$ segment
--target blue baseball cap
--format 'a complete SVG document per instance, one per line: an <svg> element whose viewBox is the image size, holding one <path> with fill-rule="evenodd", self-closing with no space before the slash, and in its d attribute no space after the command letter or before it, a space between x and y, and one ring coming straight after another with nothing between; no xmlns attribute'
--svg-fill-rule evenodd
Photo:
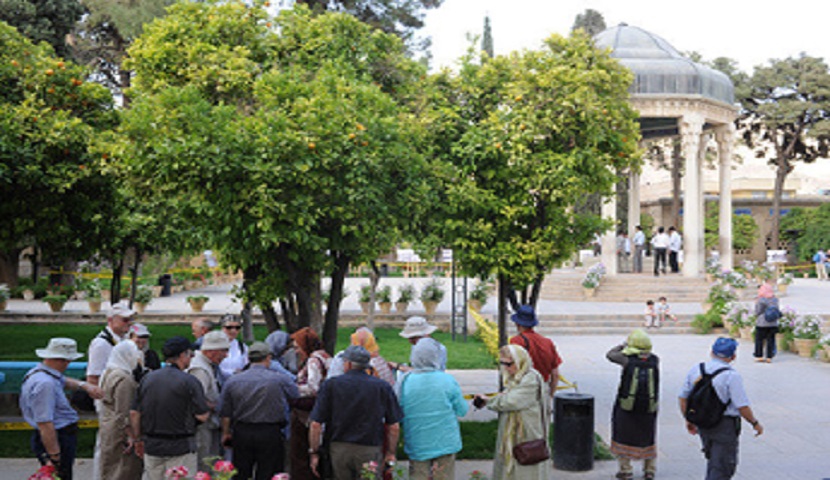
<svg viewBox="0 0 830 480"><path fill-rule="evenodd" d="M716 356L720 358L727 359L732 357L735 353L738 343L736 340L729 338L723 337L719 337L714 343L712 347L712 353Z"/></svg>

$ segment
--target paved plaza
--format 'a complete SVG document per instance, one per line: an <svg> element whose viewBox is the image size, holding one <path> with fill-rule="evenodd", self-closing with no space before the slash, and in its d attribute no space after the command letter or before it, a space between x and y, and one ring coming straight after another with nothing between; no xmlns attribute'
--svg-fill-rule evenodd
<svg viewBox="0 0 830 480"><path fill-rule="evenodd" d="M780 354L771 365L752 362L752 344L742 339L735 366L742 375L756 415L766 429L764 435L756 438L746 423L741 440L741 453L737 479L756 480L830 480L830 364L800 357L791 353ZM699 479L704 477L704 461L697 438L687 433L675 399L687 370L707 357L714 335L660 335L653 337L654 351L661 359L661 408L658 420L658 479ZM595 430L607 441L610 436L610 413L621 369L605 359L605 351L624 339L618 336L600 335L572 335L554 338L564 360L561 370L563 376L577 384L580 392L595 396ZM797 280L781 304L794 306L801 313L830 314L830 284L811 280ZM641 305L579 302L548 302L540 302L539 313L641 312ZM493 370L451 371L459 381L465 393L490 392L497 388L497 374ZM616 461L596 462L593 470L579 473L552 471L551 479L611 479L616 471ZM34 469L35 461L27 459L0 459L0 480L26 478ZM226 295L226 287L208 287L208 291L212 298L207 307L209 311L235 308ZM491 461L462 461L457 468L457 478L465 480L474 469L490 474ZM157 300L150 308L184 312L187 306L183 295ZM81 459L76 469L76 479L90 478L90 461ZM696 304L672 305L678 313L697 313L701 307ZM484 420L496 417L486 410L469 413L467 420ZM351 297L345 303L344 310L357 310L357 304ZM348 287L355 293L365 280L356 279ZM491 301L484 313L494 313L495 305ZM449 301L445 300L441 309L449 310Z"/></svg>

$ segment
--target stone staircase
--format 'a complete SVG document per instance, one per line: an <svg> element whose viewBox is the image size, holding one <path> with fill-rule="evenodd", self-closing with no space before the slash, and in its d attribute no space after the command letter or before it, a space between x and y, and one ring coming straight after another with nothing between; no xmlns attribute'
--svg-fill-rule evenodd
<svg viewBox="0 0 830 480"><path fill-rule="evenodd" d="M547 276L543 283L539 298L546 300L610 302L631 302L644 304L649 299L656 301L661 296L666 296L670 303L702 303L708 295L709 284L702 278L691 278L683 277L678 274L662 275L656 278L651 274L622 274L612 277L606 276L592 298L587 298L581 283L585 273L576 271L565 273L556 272Z"/></svg>
<svg viewBox="0 0 830 480"><path fill-rule="evenodd" d="M604 334L626 336L633 330L637 328L644 328L644 319L642 315L632 314L577 314L539 315L539 325L534 329L541 334L553 337L564 335L600 335ZM694 315L677 315L678 322L669 321L660 328L647 329L648 334L685 334L696 333L690 324ZM516 335L515 328L512 322L508 322L509 335Z"/></svg>

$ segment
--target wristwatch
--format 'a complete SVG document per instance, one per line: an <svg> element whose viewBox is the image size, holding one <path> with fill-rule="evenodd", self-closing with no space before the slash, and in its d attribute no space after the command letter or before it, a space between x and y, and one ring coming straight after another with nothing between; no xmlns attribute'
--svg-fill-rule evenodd
<svg viewBox="0 0 830 480"><path fill-rule="evenodd" d="M308 454L312 455L314 454L318 454L318 450L313 449L311 448L308 449Z"/></svg>

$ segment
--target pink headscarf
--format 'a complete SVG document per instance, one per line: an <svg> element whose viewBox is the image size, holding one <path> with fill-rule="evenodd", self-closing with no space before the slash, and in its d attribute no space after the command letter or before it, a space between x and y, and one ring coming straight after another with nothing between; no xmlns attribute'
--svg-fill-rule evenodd
<svg viewBox="0 0 830 480"><path fill-rule="evenodd" d="M773 287L768 283L764 283L759 287L758 294L758 298L773 298L774 294Z"/></svg>

